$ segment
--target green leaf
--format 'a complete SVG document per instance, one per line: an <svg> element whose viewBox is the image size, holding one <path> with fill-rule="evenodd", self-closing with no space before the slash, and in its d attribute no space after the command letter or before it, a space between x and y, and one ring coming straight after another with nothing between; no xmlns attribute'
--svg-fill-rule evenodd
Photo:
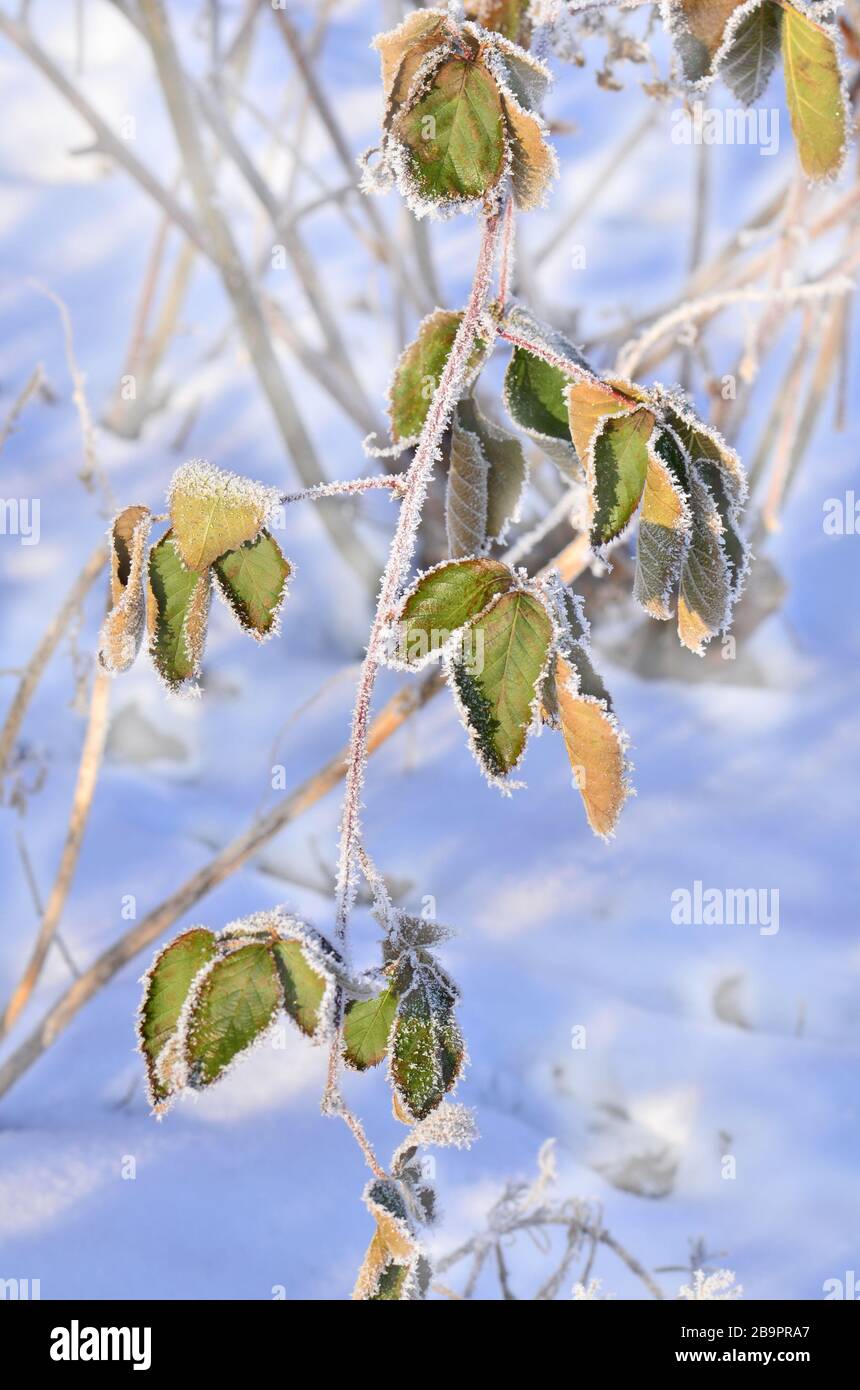
<svg viewBox="0 0 860 1390"><path fill-rule="evenodd" d="M204 460L193 460L176 470L171 483L168 500L175 541L184 564L190 569L202 572L222 555L257 537L279 499L277 491L244 477L218 469Z"/></svg>
<svg viewBox="0 0 860 1390"><path fill-rule="evenodd" d="M505 378L505 401L513 421L531 435L571 442L564 392L570 380L562 371L523 348L515 347Z"/></svg>
<svg viewBox="0 0 860 1390"><path fill-rule="evenodd" d="M454 662L451 673L473 740L474 748L481 764L492 777L505 777L522 757L553 635L552 622L542 602L530 593L515 591L503 594L483 615L473 620L466 631L471 657L471 670L463 658Z"/></svg>
<svg viewBox="0 0 860 1390"><path fill-rule="evenodd" d="M262 640L275 629L279 612L286 595L291 566L284 556L277 542L267 530L263 530L259 537L228 553L215 562L214 573L220 591L242 627L258 640Z"/></svg>
<svg viewBox="0 0 860 1390"><path fill-rule="evenodd" d="M454 57L442 62L432 78L428 89L398 120L396 132L410 153L410 171L421 196L436 203L483 198L498 182L505 168L506 148L499 87L481 61Z"/></svg>
<svg viewBox="0 0 860 1390"><path fill-rule="evenodd" d="M590 537L593 548L597 550L619 536L628 524L639 503L645 483L649 457L648 445L655 423L655 416L648 410L641 407L629 413L607 419L597 435L593 447L593 458L589 466L592 512Z"/></svg>
<svg viewBox="0 0 860 1390"><path fill-rule="evenodd" d="M721 76L735 96L746 106L758 100L766 88L780 51L781 27L781 10L777 4L766 0L742 20L729 50L720 68Z"/></svg>
<svg viewBox="0 0 860 1390"><path fill-rule="evenodd" d="M614 380L604 380L595 376L590 379L567 384L566 399L570 432L579 460L586 473L592 467L594 442L605 421L612 416L629 414L646 396L642 389Z"/></svg>
<svg viewBox="0 0 860 1390"><path fill-rule="evenodd" d="M502 329L515 340L521 338L540 347L560 361L558 366L522 346L515 346L505 377L503 390L505 405L513 422L533 438L567 478L577 477L576 457L573 449L567 407L567 389L575 373L567 373L561 364L568 362L575 367L588 371L588 365L581 353L559 332L539 320L521 306L516 306L506 315Z"/></svg>
<svg viewBox="0 0 860 1390"><path fill-rule="evenodd" d="M298 941L279 941L272 944L272 948L283 993L283 1003L288 1014L307 1036L313 1036L318 1030L321 1008L328 982L324 975L312 968Z"/></svg>
<svg viewBox="0 0 860 1390"><path fill-rule="evenodd" d="M345 1011L344 1026L345 1057L350 1066L362 1071L378 1064L386 1055L398 1000L394 987L391 983L386 989L370 1000L350 1000Z"/></svg>
<svg viewBox="0 0 860 1390"><path fill-rule="evenodd" d="M389 410L393 441L405 444L419 437L433 396L437 388L462 318L459 312L436 309L420 323L415 340L403 351L396 368L389 393ZM466 380L467 386L483 364L488 351L487 344L478 339L470 357Z"/></svg>
<svg viewBox="0 0 860 1390"><path fill-rule="evenodd" d="M738 596L749 565L749 547L740 530L737 502L728 485L725 472L711 461L702 459L697 462L697 469L716 507L722 527L722 538L731 602Z"/></svg>
<svg viewBox="0 0 860 1390"><path fill-rule="evenodd" d="M647 613L658 619L668 619L673 615L675 594L691 531L691 517L685 494L686 480L684 458L670 434L661 431L655 439L649 458L640 514L634 587L634 598Z"/></svg>
<svg viewBox="0 0 860 1390"><path fill-rule="evenodd" d="M404 664L418 666L429 656L439 651L453 634L486 608L494 596L510 588L514 581L514 573L499 561L481 558L460 560L444 564L422 575L405 596L396 621L398 642L397 655Z"/></svg>
<svg viewBox="0 0 860 1390"><path fill-rule="evenodd" d="M399 1099L407 1114L416 1120L424 1118L438 1106L459 1075L464 1053L462 1039L453 1016L453 999L430 970L419 968L414 971L411 985L399 1001L392 1037L391 1074Z"/></svg>
<svg viewBox="0 0 860 1390"><path fill-rule="evenodd" d="M376 1293L371 1296L371 1301L401 1301L404 1285L410 1269L406 1266L389 1263L380 1276Z"/></svg>
<svg viewBox="0 0 860 1390"><path fill-rule="evenodd" d="M802 167L809 179L820 180L836 174L841 167L847 143L846 114L838 52L833 32L800 12L790 5L784 7L782 30L782 47L787 99L793 131Z"/></svg>
<svg viewBox="0 0 860 1390"><path fill-rule="evenodd" d="M722 526L716 505L696 466L691 463L688 468L688 497L692 515L692 532L681 573L678 607L678 632L682 644L699 656L703 655L706 643L726 626L731 606L731 585L726 555L723 546Z"/></svg>
<svg viewBox="0 0 860 1390"><path fill-rule="evenodd" d="M145 1060L150 1100L154 1106L165 1100L172 1090L157 1073L157 1061L174 1033L191 984L195 977L217 952L214 934L205 928L195 927L179 936L160 951L144 980L144 993L138 1017L138 1029L140 1048Z"/></svg>
<svg viewBox="0 0 860 1390"><path fill-rule="evenodd" d="M218 1080L233 1061L254 1044L271 1024L283 1000L282 989L272 950L267 944L247 944L217 960L200 980L189 1004L183 1043L184 1056L189 1069L189 1083L196 1088L202 1088Z"/></svg>
<svg viewBox="0 0 860 1390"><path fill-rule="evenodd" d="M457 414L461 427L477 436L488 465L486 533L487 539L494 542L504 542L510 522L517 517L523 492L528 476L528 468L521 444L515 436L486 417L480 409L473 397L465 397L458 403Z"/></svg>
<svg viewBox="0 0 860 1390"><path fill-rule="evenodd" d="M198 676L204 647L211 590L211 573L207 571L201 574L184 567L171 530L151 550L149 560L149 653L157 670L169 689L179 691Z"/></svg>
<svg viewBox="0 0 860 1390"><path fill-rule="evenodd" d="M747 480L737 454L714 429L698 420L683 417L675 411L669 411L669 419L710 494L719 514L723 529L723 544L728 567L728 575L732 598L736 597L748 568L749 548L740 531L740 513L748 492Z"/></svg>
<svg viewBox="0 0 860 1390"><path fill-rule="evenodd" d="M100 633L98 659L102 668L112 674L123 672L132 665L138 653L145 629L145 593L146 547L152 520L150 509L141 505L133 505L122 510L114 519L111 529L111 570L110 579L111 607Z"/></svg>

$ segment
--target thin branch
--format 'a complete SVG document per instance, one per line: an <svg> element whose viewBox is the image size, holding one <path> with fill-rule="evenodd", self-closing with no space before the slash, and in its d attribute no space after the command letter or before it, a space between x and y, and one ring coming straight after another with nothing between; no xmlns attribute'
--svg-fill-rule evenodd
<svg viewBox="0 0 860 1390"><path fill-rule="evenodd" d="M141 0L141 12L184 166L223 286L233 305L242 337L287 449L304 484L310 487L323 480L322 468L274 350L259 297L243 261L231 229L222 212L207 165L193 111L162 0ZM342 558L350 564L367 586L376 581L374 561L340 512L326 510L321 515Z"/></svg>
<svg viewBox="0 0 860 1390"><path fill-rule="evenodd" d="M107 564L108 552L106 544L99 544L85 564L63 604L46 629L22 676L0 734L0 788L8 770L8 765L27 710L47 666L62 637L77 614L90 588Z"/></svg>
<svg viewBox="0 0 860 1390"><path fill-rule="evenodd" d="M755 289L749 288L730 290L681 305L654 323L650 329L638 338L625 344L618 356L617 372L631 378L640 369L650 349L678 327L712 317L726 307L741 303L787 304L791 305L829 296L850 294L856 288L847 275L841 274L823 280L792 286Z"/></svg>
<svg viewBox="0 0 860 1390"><path fill-rule="evenodd" d="M54 939L73 880L81 849L99 773L106 732L110 693L110 677L98 670L93 679L89 715L76 781L66 836L58 870L42 919L34 947L21 979L15 988L0 1021L0 1039L6 1036L25 1007L38 981L51 944Z"/></svg>
<svg viewBox="0 0 860 1390"><path fill-rule="evenodd" d="M27 403L45 386L45 376L42 364L38 363L13 403L0 430L0 451L4 446L7 440L14 431L18 420Z"/></svg>
<svg viewBox="0 0 860 1390"><path fill-rule="evenodd" d="M95 431L85 389L85 377L79 366L75 350L73 328L68 308L63 299L54 291L37 280L33 280L29 283L57 307L63 330L66 360L73 387L73 399L79 418L83 449L83 464L79 476L85 487L92 490L97 482L102 491L104 505L108 515L116 510L116 502L111 486L97 459L95 444Z"/></svg>
<svg viewBox="0 0 860 1390"><path fill-rule="evenodd" d="M400 474L372 476L353 480L337 481L317 485L299 492L282 494L279 501L283 504L324 499L330 497L358 494L373 490L387 490L402 494L406 486L405 476Z"/></svg>

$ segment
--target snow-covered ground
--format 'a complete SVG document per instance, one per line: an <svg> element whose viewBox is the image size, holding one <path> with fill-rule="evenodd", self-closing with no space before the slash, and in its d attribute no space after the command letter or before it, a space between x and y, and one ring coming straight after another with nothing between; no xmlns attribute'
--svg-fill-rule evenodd
<svg viewBox="0 0 860 1390"><path fill-rule="evenodd" d="M789 586L784 606L751 639L761 683L642 681L618 665L605 668L619 714L633 739L637 792L611 845L591 838L558 741L547 734L529 750L526 789L505 800L487 788L469 756L450 699L438 698L372 760L364 818L372 853L415 908L427 894L458 934L443 957L463 989L462 1022L473 1060L457 1098L475 1108L482 1139L471 1151L434 1154L444 1220L435 1244L446 1251L476 1227L506 1176L531 1173L541 1141L557 1136L563 1192L599 1201L610 1231L648 1268L685 1263L688 1238L702 1236L751 1296L821 1298L823 1282L858 1268L860 947L857 931L858 629L854 613L860 537L824 534L823 503L852 486L860 437L856 418L836 434L826 413L769 554ZM0 1104L0 1277L40 1279L43 1297L271 1298L341 1298L349 1291L372 1225L360 1201L363 1161L347 1129L318 1115L324 1056L290 1033L285 1050L262 1049L210 1095L179 1105L161 1125L148 1117L132 1025L147 953L104 989ZM292 509L281 541L297 568L280 639L256 649L218 607L211 628L202 701L170 702L143 661L115 684L108 753L61 934L82 966L127 928L122 901L134 894L140 918L273 799L271 767L282 763L292 788L343 742L370 606L309 507ZM59 399L30 405L0 458L0 493L42 501L39 545L0 536L4 688L8 688L106 525L77 476L82 450L56 309L30 282L45 282L68 303L90 401L98 414L114 392L157 215L124 175L79 152L89 133L16 51L2 41L0 415L40 360ZM169 366L175 397L136 442L99 430L97 450L118 498L160 507L172 469L191 452L285 488L295 481L237 341L208 365L199 361L230 317L214 275L198 263ZM684 270L695 151L671 143L667 109L609 192L533 276L548 308L577 311L580 336L596 332L625 304L639 311L672 298ZM25 815L0 810L0 997L6 999L25 962L37 922L17 843L22 834L44 894L61 850L83 725L66 648L53 661L26 720L24 739L47 772ZM339 801L335 794L304 816L190 914L213 927L281 901L327 931ZM135 152L169 181L175 162L142 45L110 6L91 0L82 86L112 124L136 117ZM565 175L552 211L535 215L521 242L524 266L645 104L629 67L624 94L597 90L591 73L560 67L548 114L577 124L557 141ZM306 227L371 399L381 402L397 346L394 328L367 311L384 279L329 209ZM385 17L376 3L338 5L320 69L355 152L373 142L380 109L371 37ZM745 148L715 148L712 247L785 176L794 155L787 134L772 159ZM704 886L778 891L779 929L673 923L672 891ZM288 357L284 362L330 476L366 473L359 434ZM275 118L296 78L266 16L250 84L256 102ZM401 1139L383 1075L350 1078L347 1089L382 1155ZM469 219L433 232L447 301L462 302L476 241ZM4 1058L67 984L68 968L56 952ZM361 501L362 533L382 564L393 513L387 500ZM71 72L73 28L37 3L34 18L44 42ZM642 1285L605 1250L594 1272L619 1296L642 1297ZM263 233L238 184L224 183L249 256ZM202 65L206 48L193 33L198 5L170 4L188 59ZM544 1265L527 1239L511 1255L515 1284L526 1292ZM323 135L311 128L303 154L325 180L340 180ZM756 440L770 397L756 393L740 451ZM77 646L92 651L102 600L91 597ZM184 455L170 447L189 406L201 403ZM378 930L359 912L354 935L369 962ZM281 271L296 321L312 334L304 303ZM587 270L570 269L570 238L586 246ZM395 197L378 205L397 229ZM382 679L379 701L401 678Z"/></svg>

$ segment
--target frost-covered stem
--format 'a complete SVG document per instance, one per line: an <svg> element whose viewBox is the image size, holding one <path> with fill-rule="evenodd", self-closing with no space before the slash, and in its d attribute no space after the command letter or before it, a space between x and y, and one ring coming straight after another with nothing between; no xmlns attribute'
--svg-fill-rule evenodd
<svg viewBox="0 0 860 1390"><path fill-rule="evenodd" d="M516 222L513 199L509 197L504 208L500 258L499 287L499 301L503 311L506 306L510 292L511 279L513 271L515 244Z"/></svg>
<svg viewBox="0 0 860 1390"><path fill-rule="evenodd" d="M851 294L855 288L854 282L844 274L837 274L824 280L780 287L732 289L683 304L656 321L645 333L625 344L618 355L618 372L631 377L639 368L649 351L665 336L677 328L709 318L727 307L740 303L759 303L768 305L805 303L829 296Z"/></svg>
<svg viewBox="0 0 860 1390"><path fill-rule="evenodd" d="M562 354L555 352L544 344L526 335L499 328L498 334L501 338L515 346L522 348L545 361L571 380L596 382L627 402L628 398L617 392L596 373L576 363Z"/></svg>
<svg viewBox="0 0 860 1390"><path fill-rule="evenodd" d="M356 696L341 827L337 890L336 925L338 937L343 940L354 893L361 789L365 770L370 703L377 673L384 634L412 560L426 492L437 459L440 443L465 375L490 286L500 227L498 215L485 218L482 240L471 293L449 355L429 407L423 430L405 481L401 510L380 587L378 602Z"/></svg>
<svg viewBox="0 0 860 1390"><path fill-rule="evenodd" d="M340 833L335 928L339 944L345 949L348 920L354 898L360 828L361 794L365 771L371 702L385 634L412 560L427 489L439 452L440 443L464 379L491 284L501 224L498 213L484 218L481 243L470 296L430 406L413 459L406 476L400 513L380 587L378 601L356 695L348 758ZM339 1063L343 995L339 991L335 1011L335 1035L332 1044L325 1098L326 1108L334 1107Z"/></svg>
<svg viewBox="0 0 860 1390"><path fill-rule="evenodd" d="M405 475L382 475L357 479L319 484L297 492L282 494L280 498L281 504L305 501L312 501L329 497L363 493L375 489L383 489L401 493L405 490Z"/></svg>
<svg viewBox="0 0 860 1390"><path fill-rule="evenodd" d="M349 1109L339 1096L332 1112L341 1115L355 1138L370 1169L377 1178L384 1179L388 1176L378 1160L361 1122L355 1114Z"/></svg>

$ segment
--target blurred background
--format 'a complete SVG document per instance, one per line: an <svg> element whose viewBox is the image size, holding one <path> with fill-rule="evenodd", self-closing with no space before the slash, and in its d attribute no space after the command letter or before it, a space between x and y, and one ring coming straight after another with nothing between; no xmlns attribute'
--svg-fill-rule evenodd
<svg viewBox="0 0 860 1390"><path fill-rule="evenodd" d="M297 1036L257 1052L210 1094L179 1104L162 1124L149 1117L133 1030L140 979L157 944L196 921L213 927L280 902L330 932L339 794L329 793L165 926L52 1036L39 1023L98 958L341 747L395 511L385 496L288 508L277 537L297 569L277 640L252 648L220 604L213 609L200 701L169 699L144 659L110 686L105 741L79 857L64 878L106 583L92 556L116 507L139 501L160 512L172 470L194 455L287 490L313 477L348 478L372 472L361 439L385 428L385 394L397 355L433 304L461 307L478 245L474 218L417 224L396 196L362 197L354 157L377 141L382 103L372 36L402 17L399 0L289 0L283 11L255 0L171 0L167 10L218 199L261 302L286 391L276 420L195 210L136 5L99 0L5 4L0 12L0 68L6 117L0 128L0 452L3 717L8 719L0 817L0 1005L20 982L51 896L59 891L58 929L37 982L0 1051L0 1278L40 1279L42 1298L341 1298L348 1294L373 1225L359 1199L365 1170L348 1130L319 1116L325 1057ZM432 701L373 757L365 794L367 844L405 908L434 908L457 931L443 958L464 992L460 1016L472 1061L456 1097L474 1109L481 1138L470 1152L433 1151L442 1215L433 1246L442 1255L480 1229L507 1179L533 1176L540 1144L555 1137L560 1198L580 1198L671 1297L691 1265L732 1268L748 1297L815 1299L857 1264L860 945L857 933L858 626L854 614L860 542L853 523L858 433L851 294L771 295L846 272L860 240L854 151L838 184L812 191L798 171L778 72L761 103L778 120L776 146L678 143L670 49L651 5L619 20L599 15L569 28L545 110L563 171L546 210L521 217L514 291L607 369L627 342L687 301L729 296L677 320L642 355L638 379L683 383L738 449L755 483L748 521L757 559L736 619L734 648L717 640L701 662L631 605L632 561L624 547L580 579L602 669L632 743L636 790L609 845L592 838L555 739L533 740L519 793L502 799L482 781L449 698ZM778 930L673 922L672 893L700 885L778 894ZM402 1138L382 1073L348 1078L348 1095L383 1155ZM506 1248L513 1291L532 1298L554 1254L523 1234ZM535 450L522 532L548 514L564 492L555 468ZM589 1273L622 1298L650 1296L630 1266L602 1245ZM359 959L374 962L378 929L362 907L353 928ZM500 419L501 350L482 380L484 407ZM441 507L431 497L421 559L439 558ZM566 518L536 548L535 565L574 537ZM854 5L843 7L848 73L855 71ZM33 654L53 631L48 660L33 681ZM702 101L721 111L733 100L719 84ZM377 705L404 680L384 673ZM489 1266L476 1293L500 1296Z"/></svg>

